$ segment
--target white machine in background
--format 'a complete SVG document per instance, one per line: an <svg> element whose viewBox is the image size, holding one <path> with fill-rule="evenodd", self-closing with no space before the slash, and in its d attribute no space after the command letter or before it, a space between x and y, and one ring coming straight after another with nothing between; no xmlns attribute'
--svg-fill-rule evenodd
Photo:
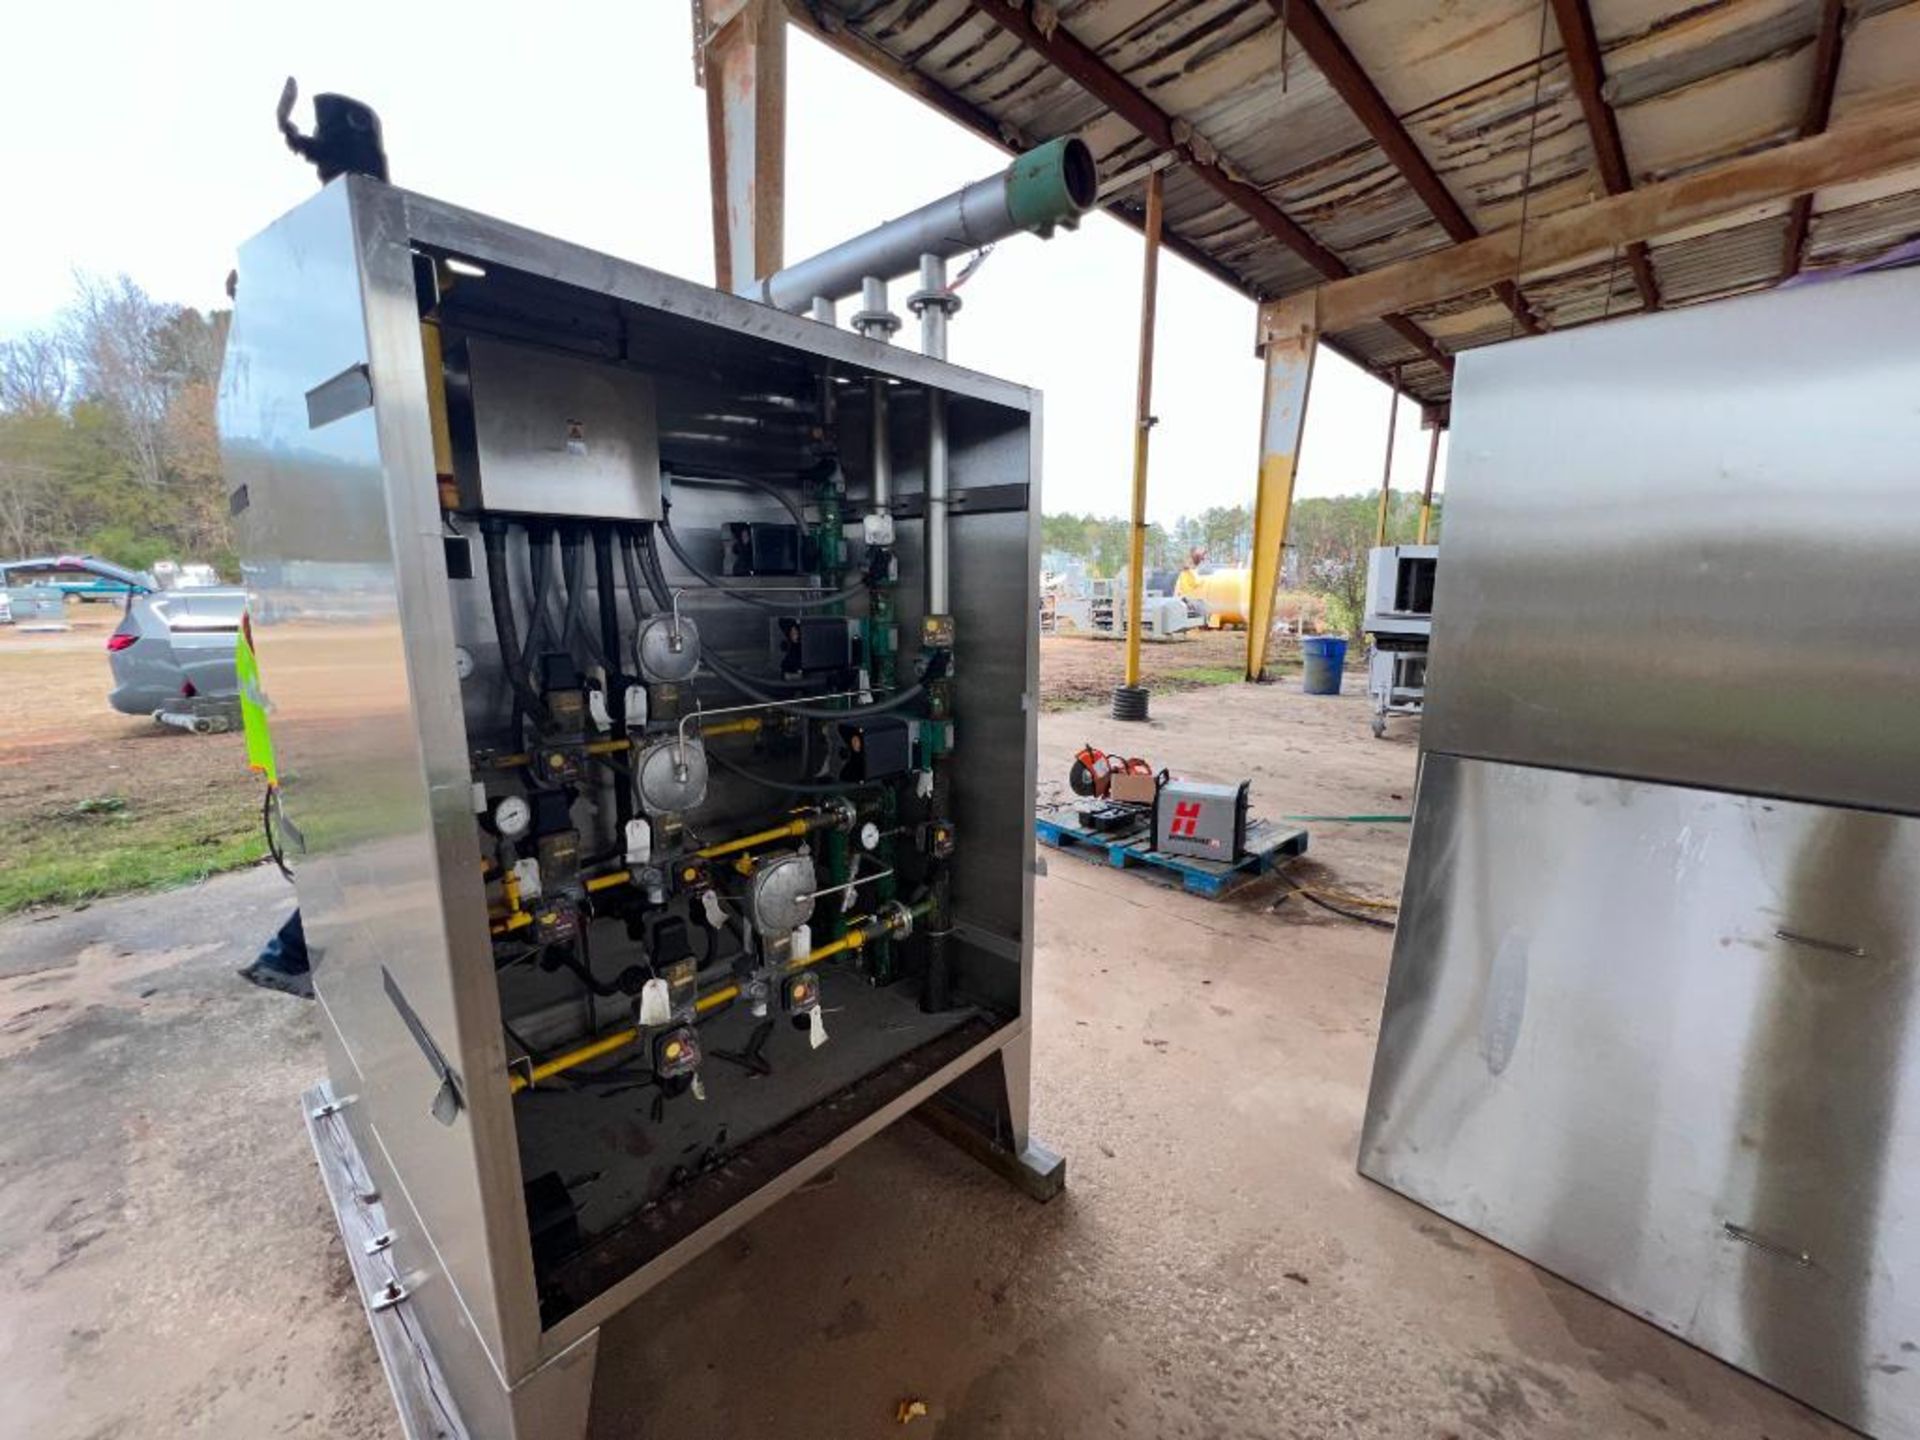
<svg viewBox="0 0 1920 1440"><path fill-rule="evenodd" d="M1368 694L1373 707L1372 728L1375 737L1384 736L1387 716L1420 714L1423 707L1438 551L1438 545L1381 546L1370 550L1364 628L1370 644Z"/></svg>
<svg viewBox="0 0 1920 1440"><path fill-rule="evenodd" d="M1143 596L1142 607L1143 635L1155 639L1166 639L1185 630L1205 625L1205 612L1178 595L1150 588ZM1124 577L1096 579L1090 583L1090 624L1093 634L1124 636L1128 623L1128 596Z"/></svg>

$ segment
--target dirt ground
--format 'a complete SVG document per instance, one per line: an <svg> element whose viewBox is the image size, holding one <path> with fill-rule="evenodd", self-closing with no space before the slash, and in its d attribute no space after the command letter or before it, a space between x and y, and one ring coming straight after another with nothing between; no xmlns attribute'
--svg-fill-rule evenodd
<svg viewBox="0 0 1920 1440"><path fill-rule="evenodd" d="M604 1329L593 1415L598 1439L860 1440L904 1433L944 1440L1076 1440L1120 1436L1199 1440L1590 1440L1594 1438L1836 1440L1846 1432L1737 1372L1358 1177L1353 1165L1392 937L1279 897L1291 880L1393 898L1405 852L1406 826L1312 822L1309 858L1261 886L1209 903L1131 873L1049 851L1035 889L1034 1133L1069 1158L1066 1195L1039 1208L917 1125L897 1125L672 1277ZM0 1410L9 1431L51 1440L144 1436L392 1440L399 1432L308 1151L295 1097L324 1068L313 1007L243 986L231 974L291 903L279 877L259 868L186 889L0 922L0 1309ZM1417 757L1412 721L1373 741L1361 696L1305 697L1293 683L1155 696L1153 722L1124 732L1094 707L1041 717L1042 789L1061 786L1070 752L1087 737L1211 779L1252 775L1257 812L1337 815L1404 811ZM929 1412L903 1432L894 1413L905 1398Z"/></svg>
<svg viewBox="0 0 1920 1440"><path fill-rule="evenodd" d="M0 626L0 685L7 716L0 738L0 824L9 840L0 850L0 914L38 895L69 902L142 885L185 881L257 858L259 783L246 769L244 743L238 735L194 736L113 711L105 700L112 683L103 643L119 619L118 606L69 603L70 631L38 634Z"/></svg>
<svg viewBox="0 0 1920 1440"><path fill-rule="evenodd" d="M1170 693L1237 681L1244 675L1246 635L1238 630L1192 630L1164 641L1142 643L1142 680L1157 693ZM1106 703L1124 673L1124 642L1112 639L1060 635L1041 638L1041 681L1043 710L1059 710L1077 705ZM1277 636L1270 651L1269 673L1276 676L1298 672L1298 642Z"/></svg>

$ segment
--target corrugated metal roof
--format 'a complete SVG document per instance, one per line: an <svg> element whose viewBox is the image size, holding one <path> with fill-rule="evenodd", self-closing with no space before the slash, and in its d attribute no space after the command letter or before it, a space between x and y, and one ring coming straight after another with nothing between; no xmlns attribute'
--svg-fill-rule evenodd
<svg viewBox="0 0 1920 1440"><path fill-rule="evenodd" d="M1447 230L1264 0L1030 0L1014 7L1044 35L1060 27L1173 120L1181 143L1255 189L1352 270L1367 270L1452 243ZM1472 224L1483 232L1587 202L1605 191L1591 139L1547 0L1318 0L1327 20ZM1665 178L1795 138L1809 103L1822 0L1586 0L1603 58L1605 88L1635 184ZM1150 158L1160 147L969 0L792 0L830 42L905 70L966 106L978 125L1012 147L1077 132L1110 176ZM1321 273L1183 166L1167 172L1165 220L1170 240L1253 297L1274 298L1318 284ZM1776 283L1784 277L1790 216L1782 202L1649 246L1662 304L1691 304ZM1816 195L1801 268L1858 263L1920 237L1920 172ZM1859 96L1920 74L1920 0L1850 0L1833 116L1842 118ZM1524 300L1547 329L1637 311L1642 303L1624 256L1528 284ZM1334 337L1341 347L1428 402L1447 399L1448 373L1386 324L1374 322ZM1509 338L1520 322L1493 294L1481 294L1409 316L1446 352Z"/></svg>

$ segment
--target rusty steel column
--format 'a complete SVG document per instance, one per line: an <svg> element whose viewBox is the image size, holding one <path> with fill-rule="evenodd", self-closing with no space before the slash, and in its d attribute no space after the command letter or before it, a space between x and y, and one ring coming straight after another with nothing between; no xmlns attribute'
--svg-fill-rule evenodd
<svg viewBox="0 0 1920 1440"><path fill-rule="evenodd" d="M1444 427L1438 412L1429 414L1430 439L1416 543L1425 545L1428 541L1432 509L1432 502L1440 438Z"/></svg>
<svg viewBox="0 0 1920 1440"><path fill-rule="evenodd" d="M1148 176L1133 459L1132 492L1132 518L1129 552L1128 607L1124 683L1113 699L1112 712L1116 719L1147 719L1147 696L1141 685L1141 651L1143 628L1146 519L1150 431L1155 419L1152 414L1152 391L1159 253L1163 221L1163 175L1157 170Z"/></svg>
<svg viewBox="0 0 1920 1440"><path fill-rule="evenodd" d="M1247 637L1246 681L1262 680L1279 584L1318 332L1314 292L1306 292L1261 306L1257 346L1266 361L1258 484L1255 506Z"/></svg>
<svg viewBox="0 0 1920 1440"><path fill-rule="evenodd" d="M1400 398L1398 366L1395 368L1390 387L1390 410L1376 529L1375 547L1386 545L1391 491L1391 479L1398 406Z"/></svg>
<svg viewBox="0 0 1920 1440"><path fill-rule="evenodd" d="M695 7L697 73L706 94L710 172L717 287L732 293L779 269L783 261L786 64L786 21L782 0L699 0Z"/></svg>

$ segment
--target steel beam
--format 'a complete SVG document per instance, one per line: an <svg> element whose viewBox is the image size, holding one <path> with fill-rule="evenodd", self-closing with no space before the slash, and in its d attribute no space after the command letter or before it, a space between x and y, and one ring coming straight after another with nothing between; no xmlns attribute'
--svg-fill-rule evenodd
<svg viewBox="0 0 1920 1440"><path fill-rule="evenodd" d="M787 0L788 21L836 52L1010 154L1030 147L1030 137L1001 123L985 111L946 90L848 24L827 22L831 12L817 12L804 0ZM1163 150L1155 160L1103 181L1101 203L1107 214L1132 229L1145 233L1144 207L1124 203L1119 197L1153 170L1182 159L1176 150ZM1175 232L1163 231L1161 246L1233 290L1259 302L1267 297L1219 260ZM1320 343L1384 382L1392 368L1377 365L1337 339L1323 338Z"/></svg>
<svg viewBox="0 0 1920 1440"><path fill-rule="evenodd" d="M1822 133L1548 215L1467 242L1324 285L1317 290L1319 323L1329 331L1352 327L1382 313L1435 304L1483 290L1499 279L1539 275L1603 258L1621 246L1733 216L1747 208L1826 188L1870 179L1920 163L1920 83L1880 93L1874 103L1851 110Z"/></svg>
<svg viewBox="0 0 1920 1440"><path fill-rule="evenodd" d="M1255 682L1263 678L1292 505L1295 477L1311 382L1318 332L1312 291L1263 305L1260 312L1260 348L1265 365L1260 456L1255 510L1247 631L1246 680Z"/></svg>
<svg viewBox="0 0 1920 1440"><path fill-rule="evenodd" d="M1315 0L1269 0L1284 26L1445 231L1456 242L1474 238L1480 233ZM1494 292L1528 334L1540 334L1541 328L1515 284L1503 281Z"/></svg>
<svg viewBox="0 0 1920 1440"><path fill-rule="evenodd" d="M1025 9L1009 0L973 0L975 9L1055 67L1160 149L1179 152L1195 178L1330 280L1343 279L1355 273L1344 261L1317 241L1254 186L1227 173L1215 158L1202 158L1186 125L1163 111L1057 20L1043 29ZM1424 358L1451 374L1453 361L1423 329L1401 314L1380 317Z"/></svg>
<svg viewBox="0 0 1920 1440"><path fill-rule="evenodd" d="M1606 99L1604 66L1597 36L1586 0L1552 0L1552 7L1561 36L1573 87L1584 117L1602 182L1609 195L1620 195L1634 189L1615 115ZM1661 300L1645 241L1636 241L1626 246L1626 256L1644 309L1658 310Z"/></svg>
<svg viewBox="0 0 1920 1440"><path fill-rule="evenodd" d="M706 97L717 287L736 293L759 277L778 271L783 261L786 64L785 10L781 0L697 0L695 13L698 72Z"/></svg>
<svg viewBox="0 0 1920 1440"><path fill-rule="evenodd" d="M1813 80L1798 136L1803 140L1823 132L1829 124L1840 64L1846 14L1846 0L1823 0L1813 59ZM1790 209L1783 253L1782 279L1790 278L1802 270L1814 196L1809 192L1796 196Z"/></svg>

